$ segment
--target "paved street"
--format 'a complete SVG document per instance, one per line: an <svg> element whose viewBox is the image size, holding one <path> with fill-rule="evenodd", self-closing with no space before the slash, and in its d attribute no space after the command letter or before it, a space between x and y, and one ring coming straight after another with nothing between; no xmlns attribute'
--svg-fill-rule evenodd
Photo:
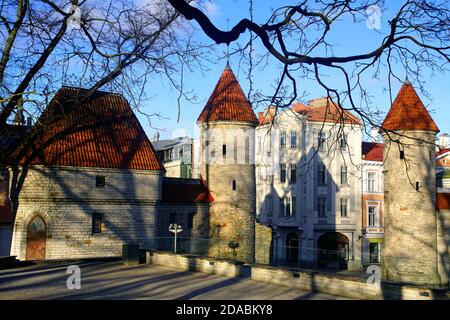
<svg viewBox="0 0 450 320"><path fill-rule="evenodd" d="M126 266L119 262L86 261L77 263L50 263L0 271L0 299L208 299L253 300L288 299L344 299L339 297L309 292L253 281L248 278L232 278L201 273L185 272L165 267L152 265ZM66 284L68 276L67 267L72 264L77 264L81 269L81 290L68 290Z"/></svg>

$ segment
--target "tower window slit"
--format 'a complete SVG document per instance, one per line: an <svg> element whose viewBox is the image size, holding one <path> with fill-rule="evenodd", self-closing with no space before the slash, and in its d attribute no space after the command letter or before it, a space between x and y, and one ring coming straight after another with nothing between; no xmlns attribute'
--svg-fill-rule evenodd
<svg viewBox="0 0 450 320"><path fill-rule="evenodd" d="M236 184L236 180L233 180L232 183L232 190L236 190L237 186Z"/></svg>
<svg viewBox="0 0 450 320"><path fill-rule="evenodd" d="M402 151L404 150L400 151L400 159L402 159L403 161L404 157L404 151Z"/></svg>
<svg viewBox="0 0 450 320"><path fill-rule="evenodd" d="M419 182L416 182L416 191L419 191Z"/></svg>

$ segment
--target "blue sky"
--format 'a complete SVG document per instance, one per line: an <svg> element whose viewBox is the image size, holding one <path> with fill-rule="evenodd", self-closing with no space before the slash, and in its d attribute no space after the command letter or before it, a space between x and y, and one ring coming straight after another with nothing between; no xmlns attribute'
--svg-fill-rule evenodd
<svg viewBox="0 0 450 320"><path fill-rule="evenodd" d="M158 128L162 139L180 135L187 130L191 136L197 136L197 127L195 122L210 95L226 64L226 59L222 58L226 50L225 44L216 47L216 55L209 58L216 63L206 63L210 70L204 74L200 72L185 73L185 79L186 89L194 92L198 99L197 104L181 100L180 122L177 122L177 102L178 94L166 81L159 78L150 80L147 86L147 94L153 98L146 101L144 107L147 112L158 111L165 119L152 119L152 126ZM333 26L329 39L335 44L334 51L336 55L347 55L367 52L377 47L388 30L388 22L395 7L389 7L382 10L381 27L379 31L368 29L365 22L355 23L346 16L343 21ZM450 90L448 90L450 75L440 73L433 75L428 70L424 70L422 79L426 82L425 88L432 99L427 98L418 92L423 102L431 111L431 115L442 132L450 132L450 113L447 105L450 100ZM248 1L222 0L210 2L207 8L208 14L212 21L218 26L226 30L228 18L230 27L243 18L249 18ZM390 101L387 85L386 70L382 69L381 79L374 79L370 70L362 83L374 98L372 102L373 108L377 108L385 112L389 109ZM279 72L280 64L272 58L265 70L253 72L254 87L268 94L274 93L272 86ZM271 7L277 7L281 4L292 3L292 1L254 1L254 13L255 21L264 21L271 14ZM298 78L299 91L304 91L308 95L301 100L305 102L311 99L324 96L326 92L315 81ZM247 71L239 68L238 57L231 56L231 66L246 94L250 85L247 79ZM343 90L342 78L331 73L327 79L328 83ZM141 122L149 136L153 135L154 129L149 126L147 119L141 117ZM395 79L392 84L394 98L402 84ZM198 31L197 40L212 44L211 40ZM394 66L400 77L404 78L405 73L402 66ZM398 5L399 1L389 1L389 5ZM255 43L255 48L260 51L261 43ZM249 38L245 35L243 41ZM263 110L258 108L255 112Z"/></svg>

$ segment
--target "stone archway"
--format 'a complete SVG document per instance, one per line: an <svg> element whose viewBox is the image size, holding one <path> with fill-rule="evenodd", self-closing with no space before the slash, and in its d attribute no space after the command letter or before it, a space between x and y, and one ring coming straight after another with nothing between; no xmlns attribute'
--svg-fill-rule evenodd
<svg viewBox="0 0 450 320"><path fill-rule="evenodd" d="M349 253L349 240L344 234L337 232L329 232L320 236L318 240L318 261L319 267L326 267L340 269L347 269L347 264Z"/></svg>
<svg viewBox="0 0 450 320"><path fill-rule="evenodd" d="M47 227L44 220L41 216L37 215L29 222L27 229L27 239L26 256L26 260L44 260L45 258L46 245L47 231Z"/></svg>

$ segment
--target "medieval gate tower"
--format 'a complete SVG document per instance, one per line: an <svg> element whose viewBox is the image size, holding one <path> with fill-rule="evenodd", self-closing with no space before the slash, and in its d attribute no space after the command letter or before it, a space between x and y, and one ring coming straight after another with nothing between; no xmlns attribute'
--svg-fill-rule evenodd
<svg viewBox="0 0 450 320"><path fill-rule="evenodd" d="M210 207L209 220L209 236L211 240L209 247L209 255L227 258L235 258L250 263L254 261L255 255L255 234L256 192L254 150L255 128L258 122L252 108L228 63L197 121L201 132L201 175L205 179L214 200ZM234 243L237 248L232 249Z"/></svg>
<svg viewBox="0 0 450 320"><path fill-rule="evenodd" d="M385 193L384 208L385 240L382 252L382 271L384 279L419 284L435 285L440 284L438 272L436 202L435 148L434 143L436 134L439 130L412 86L407 79L402 86L381 127L384 149L384 183Z"/></svg>

